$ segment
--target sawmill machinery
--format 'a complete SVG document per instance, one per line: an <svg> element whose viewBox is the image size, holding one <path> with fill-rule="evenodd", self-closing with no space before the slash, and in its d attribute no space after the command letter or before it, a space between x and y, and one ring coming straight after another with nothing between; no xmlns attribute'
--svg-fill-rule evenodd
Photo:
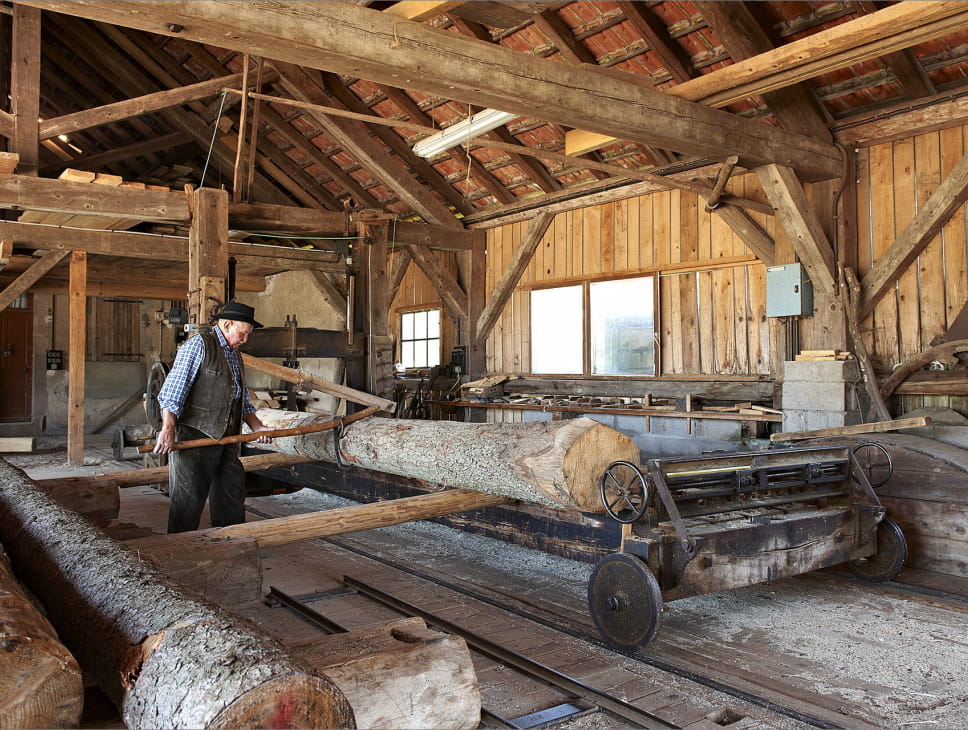
<svg viewBox="0 0 968 730"><path fill-rule="evenodd" d="M890 478L892 467L888 452L873 441L856 447L826 445L721 454L690 458L653 459L642 465L625 462L612 463L601 476L598 490L607 513L624 526L620 550L604 557L595 568L588 584L588 604L594 623L606 641L620 650L633 651L647 644L660 628L663 602L764 582L844 563L857 577L874 582L890 580L900 572L908 555L903 532L886 514L874 490Z"/></svg>

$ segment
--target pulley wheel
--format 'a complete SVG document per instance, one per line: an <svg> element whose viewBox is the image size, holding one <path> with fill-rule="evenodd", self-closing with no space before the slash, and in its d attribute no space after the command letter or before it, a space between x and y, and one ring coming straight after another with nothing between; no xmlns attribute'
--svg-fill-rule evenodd
<svg viewBox="0 0 968 730"><path fill-rule="evenodd" d="M165 382L169 369L165 363L158 361L153 364L149 372L145 393L144 405L147 422L155 431L160 430L162 423L162 416L160 407L157 400L157 396Z"/></svg>
<svg viewBox="0 0 968 730"><path fill-rule="evenodd" d="M854 456L859 466L865 473L872 487L876 489L886 483L893 474L893 461L889 451L883 445L873 442L863 442L853 449Z"/></svg>
<svg viewBox="0 0 968 730"><path fill-rule="evenodd" d="M618 522L625 524L634 522L642 516L648 503L648 482L646 477L638 467L630 462L620 461L611 464L603 473L599 483L600 498L607 513Z"/></svg>
<svg viewBox="0 0 968 730"><path fill-rule="evenodd" d="M638 558L625 553L612 553L601 560L594 569L588 585L588 600L591 617L603 638L612 646L623 651L633 651L645 645L652 639L659 629L663 602L660 588L655 577L644 562Z"/></svg>
<svg viewBox="0 0 968 730"><path fill-rule="evenodd" d="M856 576L866 581L876 583L891 580L897 576L903 568L908 556L908 549L905 537L899 526L892 520L885 518L877 525L876 532L877 552L869 557L848 563L849 570Z"/></svg>

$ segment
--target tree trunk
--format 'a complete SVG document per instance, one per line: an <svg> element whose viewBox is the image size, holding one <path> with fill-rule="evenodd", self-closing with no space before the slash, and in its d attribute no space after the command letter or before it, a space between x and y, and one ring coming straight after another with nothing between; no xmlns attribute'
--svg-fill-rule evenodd
<svg viewBox="0 0 968 730"><path fill-rule="evenodd" d="M6 557L0 554L0 728L69 728L78 726L82 712L84 691L80 668L72 655L59 641L53 628L29 599L10 570Z"/></svg>
<svg viewBox="0 0 968 730"><path fill-rule="evenodd" d="M524 501L591 512L603 512L597 483L605 469L615 461L640 462L639 451L630 437L590 419L582 418L553 422L490 424L392 419L372 417L348 425L338 437L340 459L336 458L333 433L311 434L277 439L265 448L331 462L338 461L355 466L424 480L437 485L482 491ZM273 428L289 428L327 420L332 416L265 409L257 413L264 424Z"/></svg>
<svg viewBox="0 0 968 730"><path fill-rule="evenodd" d="M374 730L420 730L424 728L477 728L480 722L480 691L472 659L464 639L429 629L422 618L404 618L386 624L294 642L290 646L293 652L334 682L346 696L353 708L359 726Z"/></svg>
<svg viewBox="0 0 968 730"><path fill-rule="evenodd" d="M305 670L276 641L262 634L256 626L186 593L130 550L110 539L77 514L61 508L19 470L0 459L0 537L7 546L18 574L47 607L51 621L67 645L118 707L127 728L230 727L355 727L352 710L340 691L328 680Z"/></svg>

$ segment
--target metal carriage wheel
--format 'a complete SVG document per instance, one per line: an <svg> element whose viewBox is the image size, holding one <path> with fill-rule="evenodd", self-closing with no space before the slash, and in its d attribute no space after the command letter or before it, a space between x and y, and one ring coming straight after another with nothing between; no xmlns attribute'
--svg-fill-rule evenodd
<svg viewBox="0 0 968 730"><path fill-rule="evenodd" d="M901 528L892 520L885 517L877 524L876 533L877 551L869 557L853 561L847 564L848 569L857 577L869 582L879 583L891 580L899 574L905 565L908 555L908 547Z"/></svg>
<svg viewBox="0 0 968 730"><path fill-rule="evenodd" d="M872 487L876 489L886 483L893 474L893 460L889 451L881 444L869 441L861 443L853 449L853 454L860 469L864 471Z"/></svg>
<svg viewBox="0 0 968 730"><path fill-rule="evenodd" d="M608 644L622 651L634 651L650 642L660 627L663 602L660 586L650 569L640 558L624 553L612 553L603 558L596 566L589 581L587 594L590 614L596 627Z"/></svg>

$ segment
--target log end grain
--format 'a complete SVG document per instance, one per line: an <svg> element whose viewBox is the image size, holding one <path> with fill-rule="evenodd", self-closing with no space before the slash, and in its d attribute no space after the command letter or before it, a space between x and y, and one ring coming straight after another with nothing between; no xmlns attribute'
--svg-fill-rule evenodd
<svg viewBox="0 0 968 730"><path fill-rule="evenodd" d="M294 674L287 676L278 676L241 696L214 718L208 727L215 729L228 729L252 727L265 728L351 728L356 727L353 711L340 690L328 679L308 674Z"/></svg>
<svg viewBox="0 0 968 730"><path fill-rule="evenodd" d="M78 726L82 714L84 692L81 672L75 660L63 645L56 641L23 636L17 637L6 635L0 640L0 728L69 728Z"/></svg>
<svg viewBox="0 0 968 730"><path fill-rule="evenodd" d="M640 451L630 436L587 418L578 418L567 422L567 426L556 433L556 446L564 450L563 469L568 493L578 509L589 512L603 512L604 508L599 493L599 480L606 469L615 461L627 461L637 465L640 463Z"/></svg>

